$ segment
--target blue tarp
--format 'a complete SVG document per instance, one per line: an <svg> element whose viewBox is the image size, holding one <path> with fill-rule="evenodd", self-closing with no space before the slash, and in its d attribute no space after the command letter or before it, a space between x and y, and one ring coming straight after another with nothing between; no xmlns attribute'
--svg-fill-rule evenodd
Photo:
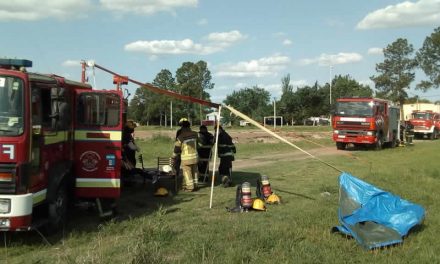
<svg viewBox="0 0 440 264"><path fill-rule="evenodd" d="M425 213L425 209L421 206L410 202L388 192L382 190L355 177L344 172L339 176L340 194L338 214L340 226L336 227L338 231L355 238L358 243L367 249L371 249L403 242L403 237L408 234L408 231L415 226L422 223Z"/></svg>

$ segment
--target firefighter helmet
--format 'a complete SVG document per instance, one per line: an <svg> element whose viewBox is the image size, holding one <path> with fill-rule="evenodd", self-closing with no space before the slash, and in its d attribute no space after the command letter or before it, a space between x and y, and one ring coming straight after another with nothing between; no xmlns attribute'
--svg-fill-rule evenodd
<svg viewBox="0 0 440 264"><path fill-rule="evenodd" d="M178 124L181 126L182 126L184 122L189 122L187 118L183 117L185 118L182 118L180 119Z"/></svg>
<svg viewBox="0 0 440 264"><path fill-rule="evenodd" d="M162 187L161 187L159 188L158 188L154 194L156 196L167 196L168 194L168 192L166 188Z"/></svg>
<svg viewBox="0 0 440 264"><path fill-rule="evenodd" d="M169 165L164 165L163 167L162 165L162 170L163 172L168 173L172 172L173 168Z"/></svg>
<svg viewBox="0 0 440 264"><path fill-rule="evenodd" d="M280 202L280 197L277 195L273 193L270 195L269 196L266 201L269 204L279 204Z"/></svg>
<svg viewBox="0 0 440 264"><path fill-rule="evenodd" d="M264 202L264 201L258 198L256 198L253 202L252 207L254 210L265 211L266 209Z"/></svg>

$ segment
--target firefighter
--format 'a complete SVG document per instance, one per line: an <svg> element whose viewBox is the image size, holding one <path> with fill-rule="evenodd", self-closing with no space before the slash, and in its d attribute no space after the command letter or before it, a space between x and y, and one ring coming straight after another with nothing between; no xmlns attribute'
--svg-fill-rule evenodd
<svg viewBox="0 0 440 264"><path fill-rule="evenodd" d="M236 149L229 134L221 126L219 127L218 144L218 155L220 159L219 171L219 175L222 183L224 187L228 187L232 185L232 161L234 161L234 154L236 153Z"/></svg>
<svg viewBox="0 0 440 264"><path fill-rule="evenodd" d="M197 150L199 157L198 167L199 173L199 177L200 175L199 181L204 181L207 177L208 175L209 163L210 160L212 147L214 139L213 134L209 133L207 128L204 124L199 127L198 138L198 146Z"/></svg>
<svg viewBox="0 0 440 264"><path fill-rule="evenodd" d="M122 135L122 143L123 147L122 152L122 160L123 174L128 175L132 174L132 173L136 167L136 153L140 150L136 144L134 140L133 134L135 129L137 125L136 124L133 120L127 120L127 121L124 127Z"/></svg>
<svg viewBox="0 0 440 264"><path fill-rule="evenodd" d="M198 136L197 132L192 131L190 127L190 122L185 118L183 118L178 122L181 127L180 132L176 139L174 147L173 156L174 161L180 157L182 172L183 170L183 183L182 189L185 191L193 191L197 190L198 186L198 169L197 164L198 164L197 141Z"/></svg>

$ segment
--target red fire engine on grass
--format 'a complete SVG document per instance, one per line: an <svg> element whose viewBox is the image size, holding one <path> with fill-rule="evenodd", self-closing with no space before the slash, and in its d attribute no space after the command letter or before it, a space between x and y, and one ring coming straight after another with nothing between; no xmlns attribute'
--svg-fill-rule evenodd
<svg viewBox="0 0 440 264"><path fill-rule="evenodd" d="M356 146L361 145L368 145L372 146L376 149L380 149L387 143L390 147L394 147L398 144L400 131L400 108L392 105L390 101L376 98L360 98L354 97L352 98L341 98L337 100L334 114L332 118L333 134L333 139L336 143L336 148L342 150L346 148L347 144L352 144Z"/></svg>
<svg viewBox="0 0 440 264"><path fill-rule="evenodd" d="M9 231L30 230L45 223L49 230L55 230L62 226L66 216L68 197L91 199L96 201L100 210L102 202L118 198L120 193L121 135L125 117L124 110L126 104L121 90L93 90L89 84L72 81L56 75L46 75L27 72L26 68L31 67L33 62L27 60L7 59L0 59L0 231Z"/></svg>
<svg viewBox="0 0 440 264"><path fill-rule="evenodd" d="M409 121L414 127L414 132L415 136L428 136L428 138L432 140L438 138L439 133L440 129L440 114L436 113L432 111L428 110L422 111L416 110L411 113L411 118Z"/></svg>

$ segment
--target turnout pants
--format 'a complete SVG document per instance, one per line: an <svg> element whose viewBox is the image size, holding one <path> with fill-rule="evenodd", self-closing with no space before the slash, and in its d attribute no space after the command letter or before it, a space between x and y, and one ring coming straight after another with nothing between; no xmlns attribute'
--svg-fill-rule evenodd
<svg viewBox="0 0 440 264"><path fill-rule="evenodd" d="M231 175L230 175L232 167L232 159L228 157L224 157L226 158L220 158L219 172L220 178L221 179L224 177L222 176L227 176L229 179L230 180Z"/></svg>
<svg viewBox="0 0 440 264"><path fill-rule="evenodd" d="M192 164L190 165L182 165L183 178L182 189L192 191L198 188L198 169L197 164Z"/></svg>

